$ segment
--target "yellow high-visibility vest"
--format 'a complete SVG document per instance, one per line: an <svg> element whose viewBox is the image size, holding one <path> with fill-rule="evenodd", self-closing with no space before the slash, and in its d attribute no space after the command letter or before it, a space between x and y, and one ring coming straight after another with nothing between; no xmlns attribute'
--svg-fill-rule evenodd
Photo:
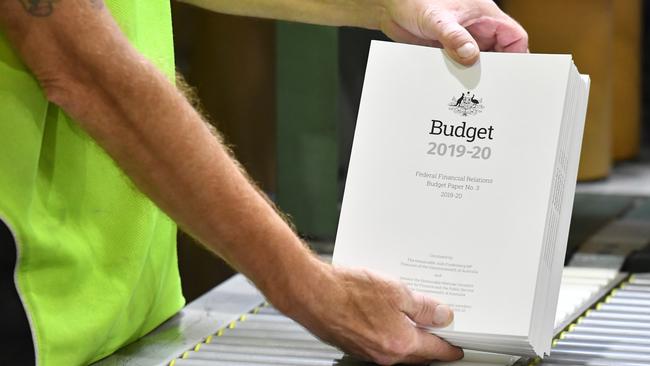
<svg viewBox="0 0 650 366"><path fill-rule="evenodd" d="M4 35L0 32L0 218L11 228L17 243L18 258L15 278L19 294L29 318L39 365L47 366L87 364L100 359L149 332L184 306L177 265L175 224L138 190L102 149L72 120L60 109L47 101L39 85L14 52ZM169 0L107 0L106 5L134 46L172 79L174 74L173 44Z"/></svg>

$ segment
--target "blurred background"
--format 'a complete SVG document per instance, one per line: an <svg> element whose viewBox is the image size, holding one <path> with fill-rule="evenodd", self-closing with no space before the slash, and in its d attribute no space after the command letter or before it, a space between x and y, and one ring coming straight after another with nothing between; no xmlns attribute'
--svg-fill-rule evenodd
<svg viewBox="0 0 650 366"><path fill-rule="evenodd" d="M220 15L173 2L173 10L178 70L199 96L205 113L221 132L251 176L292 219L301 235L319 252L331 252L334 240L370 41L374 39L387 39L379 32L345 28L332 28ZM591 75L592 83L580 171L580 192L600 192L614 185L641 186L637 177L645 173L650 139L650 116L648 112L648 41L650 7L639 0L562 0L526 1L505 0L496 2L527 29L530 37L530 51L537 53L572 53L581 72ZM185 234L179 232L179 258L185 293L188 300L196 298L232 274L232 269L196 244ZM594 211L611 213L622 201L598 196L594 198L577 197L574 221L581 221L581 212L593 221ZM585 241L597 227L572 225L569 250Z"/></svg>

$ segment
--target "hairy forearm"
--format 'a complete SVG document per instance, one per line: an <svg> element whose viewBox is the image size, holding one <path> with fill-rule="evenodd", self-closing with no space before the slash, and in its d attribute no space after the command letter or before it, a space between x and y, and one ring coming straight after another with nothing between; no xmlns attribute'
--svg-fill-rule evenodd
<svg viewBox="0 0 650 366"><path fill-rule="evenodd" d="M316 260L241 171L219 139L215 138L201 118L169 80L135 50L123 36L106 9L100 9L92 2L85 0L59 0L52 14L47 17L33 17L20 6L18 1L0 0L0 22L25 61L45 88L48 98L69 113L113 158L138 187L188 232L247 275L273 300L282 301L282 289L298 288L305 272L317 269Z"/></svg>
<svg viewBox="0 0 650 366"><path fill-rule="evenodd" d="M213 11L228 14L268 18L336 26L354 26L372 29L379 29L379 22L384 11L384 0L178 0Z"/></svg>

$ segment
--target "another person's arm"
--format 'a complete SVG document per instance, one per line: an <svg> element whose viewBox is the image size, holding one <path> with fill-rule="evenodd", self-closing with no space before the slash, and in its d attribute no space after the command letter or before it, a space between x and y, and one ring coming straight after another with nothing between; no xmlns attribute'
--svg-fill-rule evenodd
<svg viewBox="0 0 650 366"><path fill-rule="evenodd" d="M202 119L170 81L132 47L99 0L0 0L0 26L43 87L47 98L64 109L106 150L142 191L150 197L184 229L249 277L279 309L300 322L320 337L355 355L389 365L398 361L419 362L432 359L451 360L461 357L462 352L436 337L415 327L411 320L423 325L444 326L451 320L451 311L431 299L408 291L404 286L363 271L339 269L322 263L309 252L300 240L248 180L219 140L214 137Z"/></svg>
<svg viewBox="0 0 650 366"><path fill-rule="evenodd" d="M525 30L515 21L499 9L492 0L178 0L217 12L339 26L354 26L380 30L393 39L400 42L434 46L443 46L454 59L463 64L473 64L478 58L480 50L490 51L527 52L528 40Z"/></svg>

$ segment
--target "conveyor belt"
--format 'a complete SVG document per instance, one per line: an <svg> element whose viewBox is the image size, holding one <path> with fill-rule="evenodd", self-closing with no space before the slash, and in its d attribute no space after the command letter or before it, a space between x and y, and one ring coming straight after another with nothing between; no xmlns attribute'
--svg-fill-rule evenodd
<svg viewBox="0 0 650 366"><path fill-rule="evenodd" d="M207 332L193 344L175 352L179 357L168 362L157 364L179 366L218 366L222 365L245 366L263 366L274 365L297 366L362 365L362 363L346 357L341 351L320 341L292 320L282 315L270 305L263 303L260 295L257 305L247 307L243 304L236 316L230 315L222 315L219 330ZM556 322L557 329L563 329L599 299L603 298L623 278L616 271L595 269L575 268L566 268L563 276L561 296ZM229 297L232 303L232 288L240 288L246 295L249 304L256 299L250 292L256 292L241 276L237 276L224 286L231 289L224 293L222 286L191 305L188 308L215 312L219 307L217 298ZM127 357L151 355L155 352L161 352L160 341L165 338L156 333L145 338L140 346L135 345L125 352L121 352L112 358L105 361L102 365L135 365L146 364L143 360L129 359ZM517 357L468 351L465 360L453 364L460 366L487 365L511 365L517 361ZM617 294L626 293L639 290L640 281L618 290ZM615 302L602 304L601 307L623 306ZM620 299L640 300L639 295L629 296ZM191 327L186 327L184 333L197 334L187 331ZM178 350L178 346L166 348ZM236 308L231 304L224 307ZM232 321L222 322L229 317ZM594 318L591 322L602 319Z"/></svg>
<svg viewBox="0 0 650 366"><path fill-rule="evenodd" d="M141 340L119 351L114 355L97 364L101 366L168 366L218 366L222 365L245 366L263 366L274 365L297 366L344 365L349 366L365 364L346 357L337 349L321 342L299 325L264 302L262 295L241 275L237 275L192 303L172 319ZM588 336L605 335L592 330L611 326L613 334L621 333L620 322L631 323L630 314L637 320L650 318L650 308L643 308L650 300L650 277L636 276L622 286L575 325L568 325L610 292L613 287L619 284L624 276L610 270L579 268L566 268L563 275L560 299L556 320L556 330L567 329L558 341L551 360L556 363L566 359L573 363L578 356L574 350L565 351L560 347L576 346L575 340L591 340ZM452 364L456 366L529 364L513 356L466 351L465 360ZM640 325L632 330L637 334L631 338L636 340L635 347L626 350L637 350L645 344L640 340L644 337L650 340L650 327ZM613 352L623 352L621 347L609 349ZM596 344L603 344L603 340L597 337ZM602 314L617 314L614 318Z"/></svg>

